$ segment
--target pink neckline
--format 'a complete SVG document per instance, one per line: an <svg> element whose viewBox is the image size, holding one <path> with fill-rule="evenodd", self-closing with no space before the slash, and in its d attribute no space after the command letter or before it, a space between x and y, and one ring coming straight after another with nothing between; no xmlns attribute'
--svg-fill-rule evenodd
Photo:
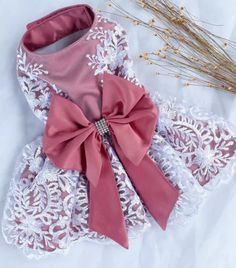
<svg viewBox="0 0 236 268"><path fill-rule="evenodd" d="M85 7L89 8L91 12L92 12L94 16L93 21L89 29L85 34L75 41L67 46L55 52L54 52L47 54L40 54L36 52L29 50L25 45L23 41L25 36L28 31L25 32L21 40L20 45L23 50L27 52L28 55L30 55L35 58L35 57L44 58L54 57L58 55L58 56L66 52L70 49L82 42L89 34L89 31L94 28L97 23L97 16L96 12L94 12L93 8L89 5L85 4L81 4L79 5L75 5L65 8L65 12L66 12L68 8ZM35 25L30 28L31 29L34 27L39 27L45 20L42 19L47 18L45 19L50 20L50 16L48 19L48 17L50 14L36 21ZM57 13L59 14L57 14L53 16L58 16L62 13ZM27 26L31 25L31 23L27 25ZM62 10L64 9L59 9Z"/></svg>

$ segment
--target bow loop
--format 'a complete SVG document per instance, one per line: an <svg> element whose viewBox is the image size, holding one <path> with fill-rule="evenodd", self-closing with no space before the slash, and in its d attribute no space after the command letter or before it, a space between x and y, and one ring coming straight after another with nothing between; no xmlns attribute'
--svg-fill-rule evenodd
<svg viewBox="0 0 236 268"><path fill-rule="evenodd" d="M51 105L48 117L48 121L45 129L43 142L44 144L44 150L48 157L58 166L64 169L71 169L87 171L88 178L93 185L96 185L100 176L101 166L100 154L101 146L100 136L96 133L94 124L88 121L79 106L64 98L58 95L53 95ZM92 169L89 165L94 162ZM93 156L91 160L91 155Z"/></svg>
<svg viewBox="0 0 236 268"><path fill-rule="evenodd" d="M112 128L113 138L116 142L116 146L119 146L129 160L135 165L139 165L151 144L157 121L157 109L156 107L148 96L143 87L139 87L128 81L119 77L114 78L114 76L104 73L104 83L102 103L102 112L108 121L111 128Z"/></svg>

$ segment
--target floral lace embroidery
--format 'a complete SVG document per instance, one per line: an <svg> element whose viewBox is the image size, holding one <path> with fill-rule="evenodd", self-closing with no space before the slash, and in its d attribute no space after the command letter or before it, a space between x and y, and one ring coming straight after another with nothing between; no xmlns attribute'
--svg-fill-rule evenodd
<svg viewBox="0 0 236 268"><path fill-rule="evenodd" d="M30 144L25 146L23 153L19 158L16 167L15 173L11 182L4 213L2 228L7 242L23 249L24 253L28 256L33 257L39 257L54 251L63 250L68 248L72 242L81 239L87 239L114 243L104 236L89 230L88 223L89 208L87 179L84 174L73 170L66 171L55 167L43 153L42 148L41 137ZM104 143L111 161L119 192L126 223L131 237L139 230L138 233L145 229L149 224L144 208L129 179L125 171L108 141L104 140Z"/></svg>
<svg viewBox="0 0 236 268"><path fill-rule="evenodd" d="M51 94L49 85L41 79L38 79L38 75L43 74L48 74L48 71L43 69L43 65L35 63L33 64L27 63L26 53L22 51L21 46L17 52L17 64L18 80L21 88L26 97L28 103L35 115L42 121L46 122L47 118L47 114L49 109L50 103Z"/></svg>
<svg viewBox="0 0 236 268"><path fill-rule="evenodd" d="M199 184L192 175L188 168L186 167L184 162L180 159L177 153L165 139L159 135L157 131L156 131L153 138L152 144L147 154L155 161L162 171L166 177L174 186L178 186L180 190L180 196L170 216L168 223L168 227L175 226L183 226L189 222L197 213L201 205L205 199L205 191Z"/></svg>
<svg viewBox="0 0 236 268"><path fill-rule="evenodd" d="M202 111L195 107L189 107L186 105L177 104L174 100L164 100L157 96L155 100L160 110L160 117L158 127L158 133L178 152L179 156L192 173L196 180L202 185L204 185L217 176L223 168L225 168L235 154L236 148L236 138L229 126L222 120L216 117L209 115L203 114Z"/></svg>
<svg viewBox="0 0 236 268"><path fill-rule="evenodd" d="M48 71L43 68L44 67L43 64L39 64L37 63L31 64L26 62L26 53L22 51L22 50L20 47L19 50L17 52L17 69L24 73L29 77L31 81L37 80L38 75L43 74L48 74Z"/></svg>
<svg viewBox="0 0 236 268"><path fill-rule="evenodd" d="M31 64L27 62L27 57L25 52L23 52L20 46L17 53L17 77L21 88L34 114L41 120L46 123L47 119L47 115L49 110L52 92L55 92L63 97L68 98L67 94L60 90L56 85L52 85L47 82L42 80L41 77L39 80L38 76L42 74L47 75L48 71L44 69L44 65L36 63Z"/></svg>
<svg viewBox="0 0 236 268"><path fill-rule="evenodd" d="M89 34L85 40L98 40L99 42L96 47L96 54L87 54L86 56L89 60L88 64L94 71L94 75L102 74L102 73L106 72L118 75L136 84L137 85L141 85L136 77L132 67L133 63L128 56L128 52L127 37L125 31L119 24L115 24L114 28L112 30L108 29L107 30L100 26L90 29ZM103 17L99 20L102 21L107 20Z"/></svg>

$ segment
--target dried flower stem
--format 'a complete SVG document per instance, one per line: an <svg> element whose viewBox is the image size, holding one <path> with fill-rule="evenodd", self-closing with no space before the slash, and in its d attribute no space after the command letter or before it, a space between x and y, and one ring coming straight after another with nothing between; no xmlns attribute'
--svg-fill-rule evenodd
<svg viewBox="0 0 236 268"><path fill-rule="evenodd" d="M167 75L182 79L186 81L185 85L196 85L227 90L236 93L236 63L227 52L225 48L229 47L236 50L236 43L221 37L217 36L198 24L185 8L177 6L168 0L135 0L133 1L152 16L148 22L132 14L120 6L116 1L112 1L109 5L119 12L117 15L127 19L136 25L142 26L150 30L154 35L164 41L165 46L153 52L146 52L140 55L140 58L163 69L168 71Z"/></svg>

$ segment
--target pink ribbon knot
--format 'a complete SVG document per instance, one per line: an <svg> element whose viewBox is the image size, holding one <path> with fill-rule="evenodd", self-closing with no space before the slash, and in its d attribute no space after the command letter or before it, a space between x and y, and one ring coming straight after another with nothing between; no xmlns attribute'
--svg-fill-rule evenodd
<svg viewBox="0 0 236 268"><path fill-rule="evenodd" d="M111 136L114 147L133 185L150 213L164 230L166 227L168 218L179 196L179 190L169 183L153 160L147 155L147 151L151 144L158 117L157 109L143 88L137 86L127 80L111 74L104 74L102 97L102 118L94 123L88 120L78 105L58 95L53 95L43 138L43 145L44 151L50 160L59 168L76 170L84 172L89 182L89 225L90 229L109 237L124 247L128 249L128 237L124 217L113 171L107 152L102 141L102 135L107 133Z"/></svg>

